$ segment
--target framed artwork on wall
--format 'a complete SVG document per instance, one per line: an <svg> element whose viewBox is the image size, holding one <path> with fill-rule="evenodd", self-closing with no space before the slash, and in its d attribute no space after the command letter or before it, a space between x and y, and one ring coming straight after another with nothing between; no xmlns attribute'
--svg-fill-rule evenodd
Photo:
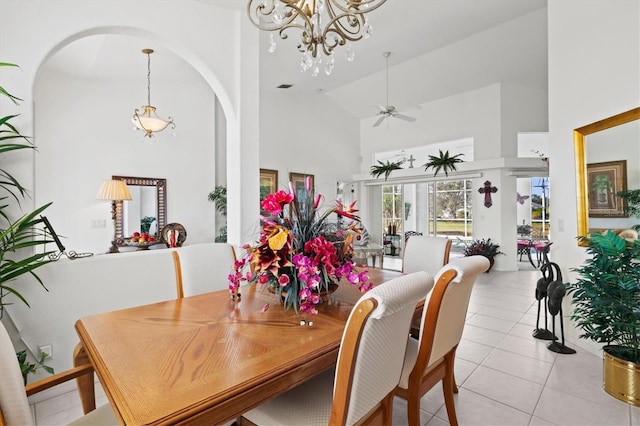
<svg viewBox="0 0 640 426"><path fill-rule="evenodd" d="M624 212L624 200L616 195L618 192L627 190L627 173L626 160L587 164L588 213L590 217L629 217Z"/></svg>
<svg viewBox="0 0 640 426"><path fill-rule="evenodd" d="M268 194L276 192L278 187L278 170L264 169L260 168L260 200L264 200Z"/></svg>
<svg viewBox="0 0 640 426"><path fill-rule="evenodd" d="M297 196L304 197L305 191L306 180L308 176L310 179L310 195L313 199L314 189L314 175L301 173L289 172L289 178L293 185Z"/></svg>

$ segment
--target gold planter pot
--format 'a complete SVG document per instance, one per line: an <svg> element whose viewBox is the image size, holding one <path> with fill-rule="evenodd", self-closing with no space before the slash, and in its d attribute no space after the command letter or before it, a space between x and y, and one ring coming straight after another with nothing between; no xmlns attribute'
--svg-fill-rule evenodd
<svg viewBox="0 0 640 426"><path fill-rule="evenodd" d="M607 347L605 347L603 353L603 387L606 392L617 399L629 404L636 406L640 406L640 364L633 363L616 357L607 352Z"/></svg>

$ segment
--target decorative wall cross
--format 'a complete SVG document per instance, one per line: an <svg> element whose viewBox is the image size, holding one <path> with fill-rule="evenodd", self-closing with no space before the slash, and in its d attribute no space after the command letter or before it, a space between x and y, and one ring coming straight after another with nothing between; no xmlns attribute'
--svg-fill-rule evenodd
<svg viewBox="0 0 640 426"><path fill-rule="evenodd" d="M492 205L491 193L494 193L498 191L498 187L493 187L491 186L491 182L487 180L487 181L484 182L484 187L479 188L478 191L479 193L484 194L484 203L485 207L490 208Z"/></svg>

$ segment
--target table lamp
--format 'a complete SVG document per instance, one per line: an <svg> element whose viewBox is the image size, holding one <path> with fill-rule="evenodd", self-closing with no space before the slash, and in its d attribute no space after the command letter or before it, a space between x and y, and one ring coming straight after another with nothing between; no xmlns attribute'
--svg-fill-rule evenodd
<svg viewBox="0 0 640 426"><path fill-rule="evenodd" d="M103 182L96 199L105 200L110 200L112 203L112 211L111 209L114 232L114 235L111 246L107 253L118 253L119 251L116 242L117 238L116 231L116 202L119 201L132 199L131 195L125 181L121 180L107 180Z"/></svg>

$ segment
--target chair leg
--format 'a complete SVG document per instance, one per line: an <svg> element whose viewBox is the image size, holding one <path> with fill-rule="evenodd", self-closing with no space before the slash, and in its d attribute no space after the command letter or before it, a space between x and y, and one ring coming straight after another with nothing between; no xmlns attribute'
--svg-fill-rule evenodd
<svg viewBox="0 0 640 426"><path fill-rule="evenodd" d="M455 410L454 393L457 393L457 387L455 383L453 367L454 365L455 350L445 355L445 375L442 382L444 397L450 426L458 426Z"/></svg>
<svg viewBox="0 0 640 426"><path fill-rule="evenodd" d="M407 398L407 409L408 425L420 425L420 394L416 391L412 392L410 388Z"/></svg>
<svg viewBox="0 0 640 426"><path fill-rule="evenodd" d="M387 425L392 425L394 392L393 391L381 401L382 419L382 424L386 426Z"/></svg>
<svg viewBox="0 0 640 426"><path fill-rule="evenodd" d="M85 374L76 378L77 386L83 409L84 415L96 409L95 397L94 375L92 371L91 374ZM90 362L87 354L81 343L78 343L74 349L73 360L74 367Z"/></svg>

